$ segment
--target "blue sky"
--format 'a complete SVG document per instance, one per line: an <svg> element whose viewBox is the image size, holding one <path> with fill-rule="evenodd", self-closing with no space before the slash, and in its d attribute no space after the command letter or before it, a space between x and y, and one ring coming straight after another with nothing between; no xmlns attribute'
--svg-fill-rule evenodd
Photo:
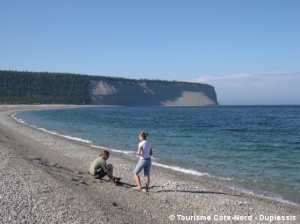
<svg viewBox="0 0 300 224"><path fill-rule="evenodd" d="M92 0L51 0L0 0L0 69L58 72L64 72L121 77L205 82L215 86L220 104L300 104L300 47L300 1L284 0L165 0L156 1L142 0L137 1L129 0L110 1Z"/></svg>

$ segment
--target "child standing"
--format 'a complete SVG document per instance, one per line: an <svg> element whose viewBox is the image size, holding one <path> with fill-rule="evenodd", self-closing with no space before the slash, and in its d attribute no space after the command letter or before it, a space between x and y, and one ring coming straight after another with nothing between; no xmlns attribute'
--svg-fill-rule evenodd
<svg viewBox="0 0 300 224"><path fill-rule="evenodd" d="M141 131L138 136L140 142L138 146L137 153L137 154L140 158L138 163L134 171L134 178L137 184L137 187L138 191L141 191L141 183L139 175L139 174L143 168L144 170L145 183L146 187L146 192L149 192L150 178L150 171L151 163L152 149L151 142L147 141L147 139L148 133Z"/></svg>

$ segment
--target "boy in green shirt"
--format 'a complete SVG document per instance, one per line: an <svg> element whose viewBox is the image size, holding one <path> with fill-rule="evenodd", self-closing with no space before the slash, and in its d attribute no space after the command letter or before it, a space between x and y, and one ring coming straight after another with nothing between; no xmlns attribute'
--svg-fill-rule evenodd
<svg viewBox="0 0 300 224"><path fill-rule="evenodd" d="M117 178L113 176L113 168L112 164L107 164L106 161L109 157L110 155L109 151L105 150L101 152L98 158L97 158L91 163L89 171L91 175L93 175L95 179L102 179L103 177L107 175L112 183L116 185L118 185L119 182L121 178Z"/></svg>

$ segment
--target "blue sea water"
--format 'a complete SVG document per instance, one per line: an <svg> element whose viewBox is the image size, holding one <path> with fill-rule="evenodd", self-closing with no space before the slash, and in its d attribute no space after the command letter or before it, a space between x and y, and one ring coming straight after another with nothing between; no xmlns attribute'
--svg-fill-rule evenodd
<svg viewBox="0 0 300 224"><path fill-rule="evenodd" d="M139 131L144 130L149 133L149 139L152 143L154 152L154 164L163 166L197 175L203 175L214 180L221 181L226 184L268 196L274 197L300 204L300 106L217 106L213 107L106 107L48 110L21 112L16 114L17 118L36 126L63 135L71 136L84 140L89 140L91 145L103 147L114 150L126 152L133 157L137 147Z"/></svg>

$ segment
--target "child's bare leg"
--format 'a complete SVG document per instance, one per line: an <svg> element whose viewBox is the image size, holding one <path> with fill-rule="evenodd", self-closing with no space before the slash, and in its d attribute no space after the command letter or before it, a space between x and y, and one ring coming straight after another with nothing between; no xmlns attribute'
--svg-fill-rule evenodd
<svg viewBox="0 0 300 224"><path fill-rule="evenodd" d="M136 182L138 189L139 191L141 188L141 183L140 178L138 174L134 174L134 178Z"/></svg>
<svg viewBox="0 0 300 224"><path fill-rule="evenodd" d="M111 179L113 178L113 165L112 164L108 164L107 166L109 169L107 172L108 177Z"/></svg>
<svg viewBox="0 0 300 224"><path fill-rule="evenodd" d="M146 188L146 192L149 192L150 178L150 176L145 176L145 182Z"/></svg>

